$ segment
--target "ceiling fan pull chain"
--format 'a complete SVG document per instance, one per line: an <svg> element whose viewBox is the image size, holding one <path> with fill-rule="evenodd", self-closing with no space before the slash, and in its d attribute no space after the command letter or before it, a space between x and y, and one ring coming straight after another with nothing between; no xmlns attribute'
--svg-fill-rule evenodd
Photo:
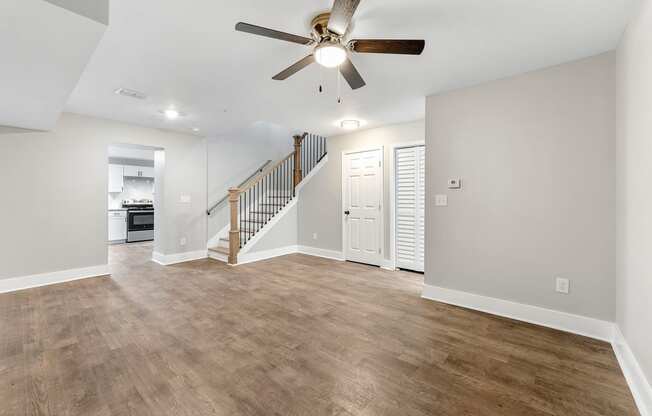
<svg viewBox="0 0 652 416"><path fill-rule="evenodd" d="M338 96L337 100L338 104L340 104L342 100L341 99L341 74L338 66L337 71L337 96Z"/></svg>
<svg viewBox="0 0 652 416"><path fill-rule="evenodd" d="M323 93L324 75L324 68L320 66L320 78L319 93Z"/></svg>

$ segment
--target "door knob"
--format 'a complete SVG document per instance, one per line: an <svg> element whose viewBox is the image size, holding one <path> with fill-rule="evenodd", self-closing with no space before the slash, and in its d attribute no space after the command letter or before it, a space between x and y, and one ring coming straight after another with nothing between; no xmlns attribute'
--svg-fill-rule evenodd
<svg viewBox="0 0 652 416"><path fill-rule="evenodd" d="M345 210L344 213L345 215L349 215L350 213L350 211L349 210Z"/></svg>

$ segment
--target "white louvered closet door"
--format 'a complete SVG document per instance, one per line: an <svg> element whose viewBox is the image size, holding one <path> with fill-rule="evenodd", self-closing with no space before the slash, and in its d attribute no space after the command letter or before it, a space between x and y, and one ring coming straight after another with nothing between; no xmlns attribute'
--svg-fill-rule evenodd
<svg viewBox="0 0 652 416"><path fill-rule="evenodd" d="M425 146L416 146L396 149L395 160L395 192L396 222L395 239L397 267L423 272L424 268L425 192Z"/></svg>

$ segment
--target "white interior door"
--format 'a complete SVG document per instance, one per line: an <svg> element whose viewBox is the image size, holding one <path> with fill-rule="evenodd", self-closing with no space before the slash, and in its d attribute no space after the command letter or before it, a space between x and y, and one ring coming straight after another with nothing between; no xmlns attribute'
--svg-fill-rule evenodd
<svg viewBox="0 0 652 416"><path fill-rule="evenodd" d="M396 263L397 267L423 272L424 268L425 224L425 146L415 146L413 147L399 148L395 149L395 187L396 227L395 231Z"/></svg>
<svg viewBox="0 0 652 416"><path fill-rule="evenodd" d="M382 149L345 154L343 158L343 176L344 240L344 252L346 260L375 265L381 265L382 255Z"/></svg>

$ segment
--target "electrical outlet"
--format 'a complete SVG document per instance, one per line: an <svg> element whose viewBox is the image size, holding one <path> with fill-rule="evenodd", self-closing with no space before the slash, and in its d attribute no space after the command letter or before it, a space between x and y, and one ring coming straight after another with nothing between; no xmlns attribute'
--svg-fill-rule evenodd
<svg viewBox="0 0 652 416"><path fill-rule="evenodd" d="M181 246L185 246L187 244L187 240L186 237L182 237L180 240L180 244Z"/></svg>
<svg viewBox="0 0 652 416"><path fill-rule="evenodd" d="M314 239L312 240L316 240L318 239L318 235L317 233L313 233L312 238Z"/></svg>
<svg viewBox="0 0 652 416"><path fill-rule="evenodd" d="M569 279L561 278L557 277L559 278L556 278L556 292L566 294L570 293L569 292L569 285L570 287Z"/></svg>
<svg viewBox="0 0 652 416"><path fill-rule="evenodd" d="M189 195L181 195L180 198L180 203L190 203L191 201L191 196Z"/></svg>

